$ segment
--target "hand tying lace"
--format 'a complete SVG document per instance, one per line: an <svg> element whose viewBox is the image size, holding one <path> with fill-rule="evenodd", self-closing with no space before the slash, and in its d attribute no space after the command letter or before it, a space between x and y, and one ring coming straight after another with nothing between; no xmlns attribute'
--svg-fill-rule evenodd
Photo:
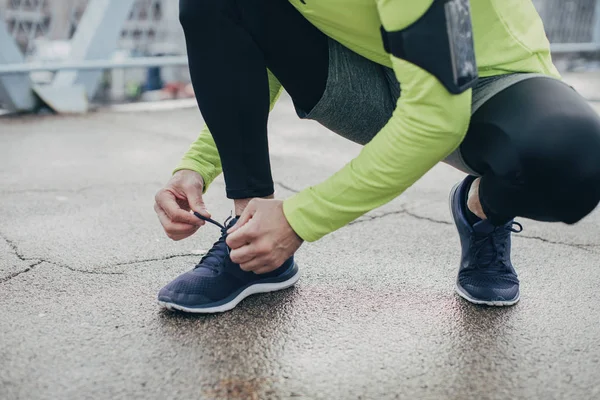
<svg viewBox="0 0 600 400"><path fill-rule="evenodd" d="M225 258L229 257L230 250L225 241L227 237L228 224L232 221L232 217L230 217L226 220L224 225L210 218L205 217L194 211L194 215L198 218L219 227L221 231L221 235L217 242L213 246L202 258L195 268L204 267L211 269L216 272Z"/></svg>

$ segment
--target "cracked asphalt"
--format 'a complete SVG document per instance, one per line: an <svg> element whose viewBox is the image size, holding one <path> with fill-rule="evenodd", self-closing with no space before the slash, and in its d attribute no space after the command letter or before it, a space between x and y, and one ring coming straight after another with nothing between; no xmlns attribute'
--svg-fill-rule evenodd
<svg viewBox="0 0 600 400"><path fill-rule="evenodd" d="M450 188L464 175L444 165L436 167L403 196L316 243L303 246L297 257L303 275L295 289L249 298L229 313L212 316L191 316L160 311L156 303L157 290L180 273L191 268L220 232L207 226L189 240L173 243L163 234L152 208L154 195L201 128L201 117L195 109L146 113L100 112L82 116L0 118L0 399L526 399L600 399L600 211L575 226L522 221L526 231L515 236L513 259L522 280L522 301L513 308L495 309L468 305L453 292L459 257L458 239L446 205ZM278 196L283 198L329 176L361 150L312 122L301 122L295 117L289 99L283 99L270 118L272 161ZM231 204L225 200L223 180L216 181L205 198L214 217L224 220L230 214Z"/></svg>

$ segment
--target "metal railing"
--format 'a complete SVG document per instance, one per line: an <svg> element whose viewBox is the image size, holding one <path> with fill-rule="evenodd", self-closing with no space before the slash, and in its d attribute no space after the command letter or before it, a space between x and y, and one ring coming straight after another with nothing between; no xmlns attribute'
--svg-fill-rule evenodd
<svg viewBox="0 0 600 400"><path fill-rule="evenodd" d="M32 109L38 102L34 92L57 109L67 95L79 98L93 98L106 78L104 70L133 70L124 77L122 73L113 74L122 85L132 75L138 80L144 80L147 67L178 67L178 74L188 80L186 64L185 43L178 19L178 2L173 0L0 0L0 103L14 111ZM66 91L51 90L60 87L73 89ZM77 109L85 110L85 104ZM44 85L39 85L41 76Z"/></svg>
<svg viewBox="0 0 600 400"><path fill-rule="evenodd" d="M28 73L46 71L54 72L59 71L79 71L105 69L115 69L138 68L156 67L183 66L187 65L188 60L187 56L162 56L158 57L139 57L120 60L92 60L76 61L54 62L46 62L42 63L38 62L8 64L0 65L0 75L4 75Z"/></svg>
<svg viewBox="0 0 600 400"><path fill-rule="evenodd" d="M545 29L551 44L553 53L592 52L600 51L600 0L532 0L544 22Z"/></svg>

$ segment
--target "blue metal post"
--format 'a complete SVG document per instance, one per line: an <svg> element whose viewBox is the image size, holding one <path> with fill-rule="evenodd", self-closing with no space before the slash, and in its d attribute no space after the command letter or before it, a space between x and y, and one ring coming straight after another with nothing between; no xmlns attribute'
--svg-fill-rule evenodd
<svg viewBox="0 0 600 400"><path fill-rule="evenodd" d="M100 60L110 59L117 47L122 28L133 6L134 0L91 0L84 13L72 41L72 48L69 61ZM52 84L53 88L70 87L76 85L82 85L88 98L92 98L97 91L102 75L102 70L61 71L57 74Z"/></svg>
<svg viewBox="0 0 600 400"><path fill-rule="evenodd" d="M28 73L22 73L13 75L0 75L0 102L4 104L10 111L24 111L31 110L36 106L36 101L32 91L32 85ZM0 65L5 64L15 64L24 62L23 56L13 38L8 32L4 19L0 14Z"/></svg>

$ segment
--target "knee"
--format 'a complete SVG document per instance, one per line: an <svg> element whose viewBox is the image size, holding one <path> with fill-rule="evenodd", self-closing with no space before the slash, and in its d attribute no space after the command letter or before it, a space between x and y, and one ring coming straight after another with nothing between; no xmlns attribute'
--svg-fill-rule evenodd
<svg viewBox="0 0 600 400"><path fill-rule="evenodd" d="M577 222L593 211L600 202L600 118L594 114L585 113L581 115L555 115L540 124L537 130L540 134L528 136L536 139L528 141L522 150L521 159L524 165L524 176L529 177L530 183L544 194L543 198L552 203L559 220L566 223L572 224Z"/></svg>

